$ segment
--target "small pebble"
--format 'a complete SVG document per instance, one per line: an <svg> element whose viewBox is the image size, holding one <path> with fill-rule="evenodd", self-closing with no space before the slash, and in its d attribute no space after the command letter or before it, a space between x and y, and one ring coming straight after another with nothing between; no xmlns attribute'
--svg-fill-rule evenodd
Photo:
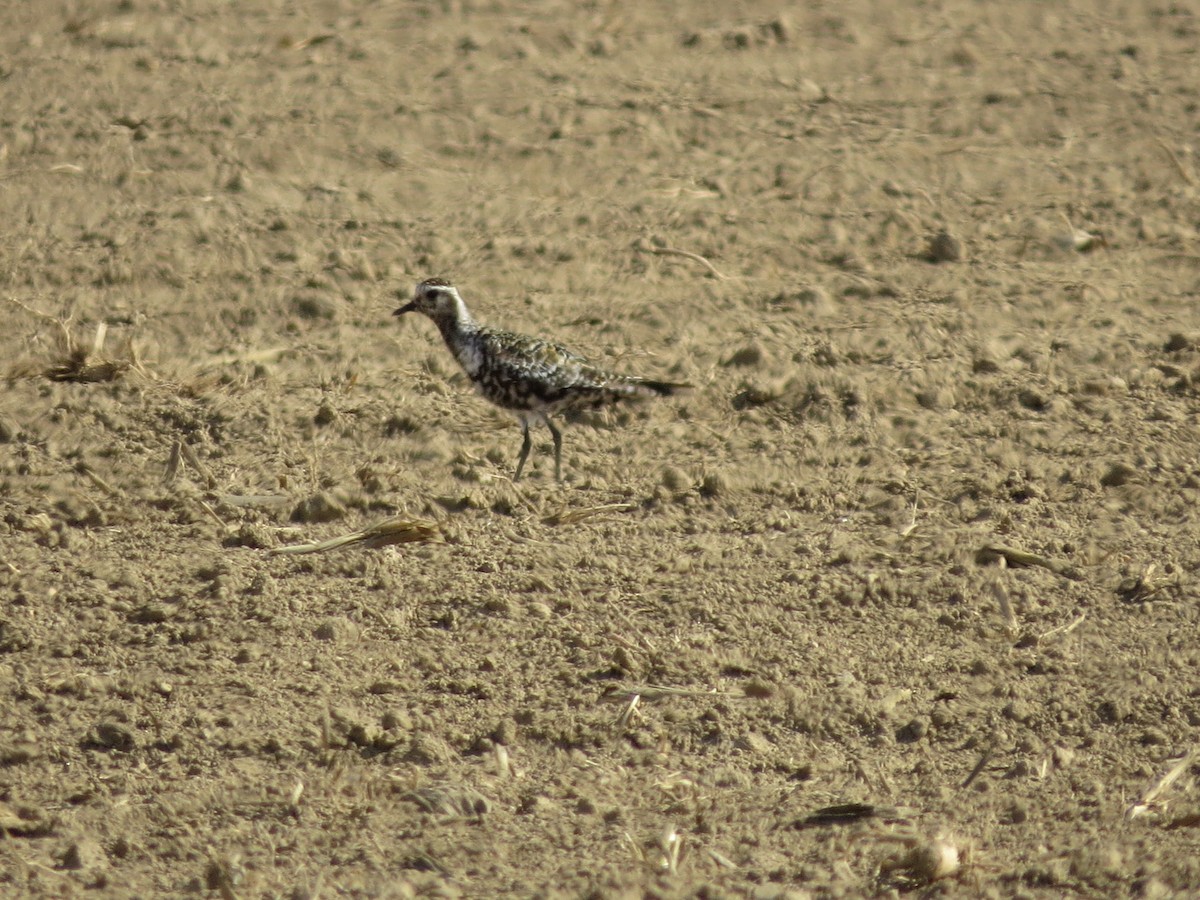
<svg viewBox="0 0 1200 900"><path fill-rule="evenodd" d="M313 635L318 639L342 644L356 641L360 634L360 627L351 620L343 616L334 616L326 619L314 630Z"/></svg>
<svg viewBox="0 0 1200 900"><path fill-rule="evenodd" d="M924 257L930 263L956 262L962 259L962 246L960 241L944 229L928 239Z"/></svg>
<svg viewBox="0 0 1200 900"><path fill-rule="evenodd" d="M680 492L690 490L693 485L692 479L680 468L673 466L668 466L663 469L661 480L662 485L672 492Z"/></svg>

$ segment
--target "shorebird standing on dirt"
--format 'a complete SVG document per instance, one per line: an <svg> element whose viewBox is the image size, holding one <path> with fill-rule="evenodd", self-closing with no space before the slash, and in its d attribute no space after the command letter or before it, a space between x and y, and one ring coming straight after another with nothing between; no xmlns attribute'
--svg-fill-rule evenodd
<svg viewBox="0 0 1200 900"><path fill-rule="evenodd" d="M561 433L549 417L560 412L608 406L620 401L672 395L691 386L617 374L595 367L585 359L558 344L543 339L477 325L457 289L447 281L435 277L418 283L410 302L393 313L397 316L414 311L425 314L437 324L446 344L480 394L495 405L514 413L523 424L523 440L513 480L519 480L531 448L530 425L539 421L547 425L554 443L556 480L561 481Z"/></svg>

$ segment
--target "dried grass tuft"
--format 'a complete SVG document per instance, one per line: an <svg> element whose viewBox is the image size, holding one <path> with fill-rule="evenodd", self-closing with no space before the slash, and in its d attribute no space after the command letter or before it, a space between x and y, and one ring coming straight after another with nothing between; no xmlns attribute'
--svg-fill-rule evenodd
<svg viewBox="0 0 1200 900"><path fill-rule="evenodd" d="M106 355L104 349L107 333L107 323L99 323L90 346L78 340L70 329L70 320L52 316L35 309L15 298L9 298L10 302L39 320L53 324L56 329L55 344L49 363L27 360L19 362L10 369L6 379L11 381L21 378L43 377L58 382L92 383L113 381L131 370L145 374L132 340L127 341L117 356Z"/></svg>

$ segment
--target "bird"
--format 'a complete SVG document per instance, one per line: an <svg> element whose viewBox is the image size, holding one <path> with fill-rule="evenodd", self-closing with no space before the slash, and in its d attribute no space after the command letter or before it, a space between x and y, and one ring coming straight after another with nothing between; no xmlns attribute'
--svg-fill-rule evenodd
<svg viewBox="0 0 1200 900"><path fill-rule="evenodd" d="M562 434L550 417L558 413L611 406L619 402L673 395L691 389L691 385L620 374L598 367L576 353L553 341L481 325L474 319L458 289L444 278L429 278L418 283L408 303L393 311L395 317L418 311L432 320L437 326L447 346L479 394L494 405L515 414L523 426L523 440L512 481L519 482L531 449L531 426L540 422L549 429L554 445L556 481L562 482ZM404 291L398 290L397 295L404 299Z"/></svg>

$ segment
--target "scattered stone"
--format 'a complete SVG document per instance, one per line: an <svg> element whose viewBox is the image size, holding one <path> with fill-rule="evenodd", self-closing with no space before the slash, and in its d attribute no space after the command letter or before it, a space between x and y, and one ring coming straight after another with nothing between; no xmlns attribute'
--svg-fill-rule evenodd
<svg viewBox="0 0 1200 900"><path fill-rule="evenodd" d="M390 709L382 714L380 721L381 727L389 731L399 731L408 732L412 730L413 726L412 719L408 712L402 709Z"/></svg>
<svg viewBox="0 0 1200 900"><path fill-rule="evenodd" d="M930 263L956 262L961 260L963 255L961 242L946 230L942 230L928 239L923 258Z"/></svg>
<svg viewBox="0 0 1200 900"><path fill-rule="evenodd" d="M898 743L915 743L921 740L928 733L929 721L927 718L918 716L914 718L897 730L895 737Z"/></svg>
<svg viewBox="0 0 1200 900"><path fill-rule="evenodd" d="M661 480L662 485L671 491L676 493L690 490L693 485L692 479L685 471L678 467L674 466L668 466L663 469Z"/></svg>
<svg viewBox="0 0 1200 900"><path fill-rule="evenodd" d="M773 751L774 747L770 741L759 733L751 731L744 734L735 741L735 745L738 749L760 756L768 755Z"/></svg>
<svg viewBox="0 0 1200 900"><path fill-rule="evenodd" d="M740 411L764 406L779 398L779 392L758 384L746 384L740 392L733 397L732 402L733 409Z"/></svg>
<svg viewBox="0 0 1200 900"><path fill-rule="evenodd" d="M1122 462L1112 463L1099 482L1102 487L1117 487L1122 486L1129 482L1137 473L1136 469Z"/></svg>
<svg viewBox="0 0 1200 900"><path fill-rule="evenodd" d="M1048 407L1050 402L1046 395L1037 389L1025 388L1018 392L1017 399L1021 406L1036 412L1040 412L1045 411Z"/></svg>
<svg viewBox="0 0 1200 900"><path fill-rule="evenodd" d="M240 893L237 889L244 882L246 875L245 867L241 863L236 853L232 856L211 859L205 871L205 885L209 891L216 891L223 897L235 897Z"/></svg>
<svg viewBox="0 0 1200 900"><path fill-rule="evenodd" d="M337 420L338 416L337 410L334 407L328 400L323 400L313 418L314 424L320 427L326 426Z"/></svg>
<svg viewBox="0 0 1200 900"><path fill-rule="evenodd" d="M600 34L588 44L588 51L590 55L603 58L612 57L616 51L616 44L612 36L608 34Z"/></svg>
<svg viewBox="0 0 1200 900"><path fill-rule="evenodd" d="M1007 718L1014 721L1027 724L1033 721L1036 716L1035 708L1029 703L1020 699L1013 699L1003 709L1003 715Z"/></svg>
<svg viewBox="0 0 1200 900"><path fill-rule="evenodd" d="M1200 334L1193 334L1189 335L1177 332L1170 335L1163 347L1163 351L1174 353L1195 350L1200 343Z"/></svg>
<svg viewBox="0 0 1200 900"><path fill-rule="evenodd" d="M812 900L813 894L806 890L789 887L774 883L757 885L749 896L754 900ZM716 889L710 892L712 896L723 896L723 891ZM696 896L705 896L710 895L701 890Z"/></svg>
<svg viewBox="0 0 1200 900"><path fill-rule="evenodd" d="M223 547L244 547L252 549L270 549L279 545L274 532L262 525L251 523L244 523L238 527L236 532L226 538L223 542Z"/></svg>
<svg viewBox="0 0 1200 900"><path fill-rule="evenodd" d="M781 15L766 23L765 28L773 38L776 43L781 44L785 44L790 41L794 33L794 28L789 18L783 15Z"/></svg>
<svg viewBox="0 0 1200 900"><path fill-rule="evenodd" d="M409 416L394 414L383 421L383 432L385 436L390 437L413 434L420 430L422 426L419 422Z"/></svg>
<svg viewBox="0 0 1200 900"><path fill-rule="evenodd" d="M1145 728L1140 738L1140 742L1144 745L1151 746L1164 746L1170 743L1170 739L1167 733L1163 729L1153 726Z"/></svg>
<svg viewBox="0 0 1200 900"><path fill-rule="evenodd" d="M825 88L813 80L806 78L801 78L795 85L797 96L802 102L811 103L823 103L829 100L829 94Z"/></svg>
<svg viewBox="0 0 1200 900"><path fill-rule="evenodd" d="M0 801L0 837L6 834L11 836L30 837L44 836L53 832L55 828L55 821L46 813L37 807L21 804L14 804Z"/></svg>
<svg viewBox="0 0 1200 900"><path fill-rule="evenodd" d="M441 816L459 816L471 818L481 817L489 812L491 807L490 802L484 795L470 788L454 785L430 785L409 792L402 798L413 802L425 812Z"/></svg>
<svg viewBox="0 0 1200 900"><path fill-rule="evenodd" d="M1111 697L1101 702L1097 708L1097 714L1102 721L1111 724L1115 724L1133 717L1133 708L1131 702L1125 697Z"/></svg>
<svg viewBox="0 0 1200 900"><path fill-rule="evenodd" d="M1000 820L1007 824L1022 824L1028 820L1029 816L1029 807L1022 801L1018 800L1014 800L1003 814Z"/></svg>
<svg viewBox="0 0 1200 900"><path fill-rule="evenodd" d="M518 807L518 812L523 815L547 815L559 812L559 806L554 800L543 794L530 794L523 798Z"/></svg>
<svg viewBox="0 0 1200 900"><path fill-rule="evenodd" d="M311 293L299 294L293 298L291 303L292 311L301 319L330 321L336 317L337 308L333 300L323 294Z"/></svg>
<svg viewBox="0 0 1200 900"><path fill-rule="evenodd" d="M534 618L543 619L550 619L553 615L553 610L550 605L541 601L531 601L525 606L527 614Z"/></svg>
<svg viewBox="0 0 1200 900"><path fill-rule="evenodd" d="M350 643L358 640L361 631L358 625L347 617L341 616L334 616L326 619L319 624L313 633L317 639L342 644Z"/></svg>
<svg viewBox="0 0 1200 900"><path fill-rule="evenodd" d="M1124 871L1125 860L1120 850L1114 846L1096 846L1088 844L1073 852L1070 862L1070 874L1086 882L1093 884L1105 883L1111 878L1119 877Z"/></svg>
<svg viewBox="0 0 1200 900"><path fill-rule="evenodd" d="M375 695L383 695L400 692L404 690L404 685L400 682L388 679L382 679L373 682L367 689L368 693Z"/></svg>
<svg viewBox="0 0 1200 900"><path fill-rule="evenodd" d="M724 494L728 493L729 487L728 480L724 474L720 472L710 472L705 474L701 481L699 492L703 497L710 498L716 498Z"/></svg>
<svg viewBox="0 0 1200 900"><path fill-rule="evenodd" d="M137 745L133 732L125 725L113 722L101 722L90 731L85 742L89 747L124 752L132 752Z"/></svg>
<svg viewBox="0 0 1200 900"><path fill-rule="evenodd" d="M1055 746L1052 750L1052 756L1054 764L1057 769L1064 769L1070 766L1074 762L1076 753L1073 749L1062 746Z"/></svg>
<svg viewBox="0 0 1200 900"><path fill-rule="evenodd" d="M1178 896L1176 892L1164 882L1153 876L1134 880L1133 885L1134 895L1146 900L1162 900L1166 898Z"/></svg>
<svg viewBox="0 0 1200 900"><path fill-rule="evenodd" d="M381 727L372 723L359 722L351 726L347 731L346 738L349 743L361 748L373 748L383 750L391 749L396 743L395 739L386 735Z"/></svg>
<svg viewBox="0 0 1200 900"><path fill-rule="evenodd" d="M761 365L765 358L765 352L761 345L753 342L738 349L723 363L727 366L752 367Z"/></svg>
<svg viewBox="0 0 1200 900"><path fill-rule="evenodd" d="M776 686L770 683L754 677L743 686L743 693L747 698L756 699L766 699L773 696L776 692Z"/></svg>
<svg viewBox="0 0 1200 900"><path fill-rule="evenodd" d="M326 494L322 493L307 498L297 505L291 515L291 520L295 522L315 524L337 521L345 517L347 511L343 504Z"/></svg>
<svg viewBox="0 0 1200 900"><path fill-rule="evenodd" d="M748 48L755 43L755 36L753 30L747 26L727 31L723 38L726 48L739 50Z"/></svg>
<svg viewBox="0 0 1200 900"><path fill-rule="evenodd" d="M83 838L69 844L61 854L60 859L62 868L70 870L81 870L90 872L108 867L108 859L101 845L92 838Z"/></svg>
<svg viewBox="0 0 1200 900"><path fill-rule="evenodd" d="M456 755L451 747L443 740L435 736L427 734L418 734L413 736L412 740L403 758L407 762L425 766L442 765L450 762Z"/></svg>
<svg viewBox="0 0 1200 900"><path fill-rule="evenodd" d="M258 644L247 644L239 649L233 658L234 662L239 665L249 664L258 661L262 656L263 650Z"/></svg>
<svg viewBox="0 0 1200 900"><path fill-rule="evenodd" d="M35 742L28 740L17 740L0 744L0 768L25 764L40 758L43 754L40 746Z"/></svg>
<svg viewBox="0 0 1200 900"><path fill-rule="evenodd" d="M269 600L274 598L278 592L274 579L264 572L257 572L251 578L244 591L247 596L263 598Z"/></svg>
<svg viewBox="0 0 1200 900"><path fill-rule="evenodd" d="M125 618L132 624L141 624L145 625L160 624L168 621L172 616L172 610L163 603L151 602L140 605L129 612Z"/></svg>
<svg viewBox="0 0 1200 900"><path fill-rule="evenodd" d="M925 409L933 411L953 408L956 401L955 394L949 386L940 387L917 391L914 397L919 406Z"/></svg>

